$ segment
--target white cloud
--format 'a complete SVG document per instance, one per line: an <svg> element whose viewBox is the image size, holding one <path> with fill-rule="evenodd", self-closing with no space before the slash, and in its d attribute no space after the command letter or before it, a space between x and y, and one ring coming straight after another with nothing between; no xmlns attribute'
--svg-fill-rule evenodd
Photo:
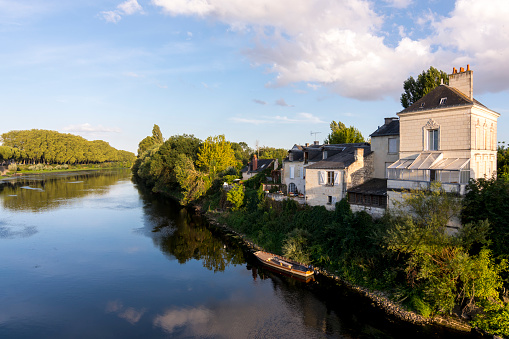
<svg viewBox="0 0 509 339"><path fill-rule="evenodd" d="M258 104L265 105L268 104L264 101L257 99L253 99L253 103L254 102Z"/></svg>
<svg viewBox="0 0 509 339"><path fill-rule="evenodd" d="M502 0L479 1L471 0L458 0L453 11L450 16L433 23L436 30L435 42L441 45L458 51L453 59L449 61L450 72L453 68L465 67L468 62L476 74L475 87L491 91L499 91L509 88L507 80L509 76L509 69L506 65L509 58L509 27L507 20L509 13L509 2Z"/></svg>
<svg viewBox="0 0 509 339"><path fill-rule="evenodd" d="M110 11L103 11L99 13L105 21L109 22L116 23L120 21L123 15L132 15L138 13L143 14L143 9L136 0L128 0L118 5L116 10Z"/></svg>
<svg viewBox="0 0 509 339"><path fill-rule="evenodd" d="M131 15L137 13L143 13L143 9L136 0L128 0L118 5L117 8L122 12L127 15Z"/></svg>
<svg viewBox="0 0 509 339"><path fill-rule="evenodd" d="M505 0L457 0L453 12L440 16L430 10L421 14L418 24L429 34L415 39L411 27L398 28L389 45L385 38L384 25L396 23L395 16L379 14L384 7L406 8L412 4L412 0L390 0L375 2L364 0L278 0L260 0L253 2L237 0L152 0L152 4L161 7L164 12L172 16L185 15L221 22L230 26L230 31L242 30L254 38L252 48L243 51L254 65L264 65L276 76L269 86L284 86L294 83L305 82L325 86L343 96L365 100L374 100L389 96L399 96L403 81L410 75L414 75L432 66L449 70L461 63L470 63L483 73L475 87L500 90L509 88L509 68L502 69L509 56L509 26L505 23L509 14L509 3Z"/></svg>
<svg viewBox="0 0 509 339"><path fill-rule="evenodd" d="M119 22L121 20L121 16L119 15L117 11L103 11L99 13L104 19L104 20L108 22L115 23Z"/></svg>

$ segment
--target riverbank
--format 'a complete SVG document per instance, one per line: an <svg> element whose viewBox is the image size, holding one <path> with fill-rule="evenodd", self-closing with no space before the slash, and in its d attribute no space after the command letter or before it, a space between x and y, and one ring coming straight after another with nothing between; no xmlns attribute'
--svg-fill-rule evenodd
<svg viewBox="0 0 509 339"><path fill-rule="evenodd" d="M342 285L355 292L360 294L365 297L370 299L375 306L381 309L387 314L403 321L422 326L431 325L438 326L442 326L466 333L474 333L475 330L465 321L455 316L446 317L442 316L435 316L426 318L414 312L406 310L401 304L393 301L389 298L388 294L380 291L374 291L351 283L341 278L341 277L322 268L315 267L315 270L322 276L330 280ZM223 234L235 240L245 247L250 253L260 250L266 251L266 250L250 240L244 235L217 221L222 213L218 212L202 211L200 207L195 207L196 211L204 215L211 225L217 229L221 230ZM478 337L483 337L480 333Z"/></svg>

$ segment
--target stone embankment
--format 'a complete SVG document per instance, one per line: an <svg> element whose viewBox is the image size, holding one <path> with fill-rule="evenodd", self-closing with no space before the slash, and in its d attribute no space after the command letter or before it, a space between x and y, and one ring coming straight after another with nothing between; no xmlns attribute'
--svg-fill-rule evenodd
<svg viewBox="0 0 509 339"><path fill-rule="evenodd" d="M420 325L437 325L449 327L460 331L471 332L472 328L468 323L457 318L436 316L431 318L426 318L413 312L405 310L400 304L389 299L386 293L379 291L372 291L366 288L356 286L323 269L315 267L315 271L319 274L340 283L372 300L375 305L383 310L388 314L407 322ZM216 215L207 211L205 215L211 225L223 231L223 233L238 241L242 245L246 247L251 251L265 250L247 239L244 235L237 232L220 223Z"/></svg>

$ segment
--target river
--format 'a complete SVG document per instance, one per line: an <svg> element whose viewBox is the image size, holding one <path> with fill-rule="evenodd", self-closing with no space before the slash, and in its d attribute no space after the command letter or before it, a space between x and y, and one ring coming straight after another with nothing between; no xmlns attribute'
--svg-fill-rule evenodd
<svg viewBox="0 0 509 339"><path fill-rule="evenodd" d="M340 286L320 280L305 283L265 270L235 244L208 228L205 220L172 202L158 198L133 184L128 170L69 173L27 176L0 184L0 338L339 338L447 338L470 338L470 335L435 327L424 328L399 322L372 306L370 301Z"/></svg>

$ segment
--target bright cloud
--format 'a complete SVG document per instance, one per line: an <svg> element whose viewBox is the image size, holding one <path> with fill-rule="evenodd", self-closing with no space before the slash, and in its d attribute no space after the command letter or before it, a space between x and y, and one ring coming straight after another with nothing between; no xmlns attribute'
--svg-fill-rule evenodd
<svg viewBox="0 0 509 339"><path fill-rule="evenodd" d="M253 103L254 102L261 105L265 105L268 104L264 101L257 99L253 99Z"/></svg>
<svg viewBox="0 0 509 339"><path fill-rule="evenodd" d="M106 22L116 23L120 21L123 15L132 15L138 13L143 13L143 9L136 0L128 0L118 5L116 10L110 11L104 11L100 12L100 17L101 15Z"/></svg>
<svg viewBox="0 0 509 339"><path fill-rule="evenodd" d="M173 16L184 15L210 19L230 25L230 30L241 30L253 32L253 47L243 52L257 65L268 65L269 71L276 75L270 86L284 86L292 83L307 82L325 86L343 96L365 100L372 100L395 95L401 92L401 84L393 79L404 79L434 65L443 69L464 66L468 63L476 66L484 76L494 79L490 84L483 84L482 78L478 87L502 90L509 88L507 80L509 69L497 70L509 57L509 25L505 24L509 13L509 3L505 0L457 0L454 10L445 16L432 15L430 35L411 39L402 28L396 30L398 40L389 45L386 41L382 27L391 20L390 16L381 14L381 8L389 6L399 9L417 6L413 0L387 0L378 3L365 0L331 1L325 0L262 0L254 2L239 0L152 0L153 4L162 8L164 12ZM430 11L421 13L429 24Z"/></svg>

